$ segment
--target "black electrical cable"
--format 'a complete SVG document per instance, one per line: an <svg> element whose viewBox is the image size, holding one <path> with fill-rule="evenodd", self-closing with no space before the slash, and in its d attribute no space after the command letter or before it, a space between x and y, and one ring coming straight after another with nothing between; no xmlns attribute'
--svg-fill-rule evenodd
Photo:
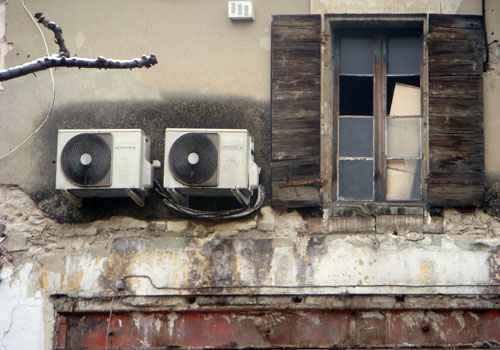
<svg viewBox="0 0 500 350"><path fill-rule="evenodd" d="M375 288L388 287L411 288L447 288L468 287L475 288L500 287L500 284L445 284L447 285L439 284L424 284L420 285L404 284L385 284L363 285L356 285L358 284L349 285L345 284L341 285L268 285L239 285L217 286L202 286L180 287L157 286L153 281L151 277L147 275L133 274L122 277L122 280L133 278L143 278L148 280L153 288L159 290L189 290L193 289L200 290L223 289L253 289L257 288L262 289L262 288L285 289L306 289L311 288L315 289L324 288Z"/></svg>
<svg viewBox="0 0 500 350"><path fill-rule="evenodd" d="M156 192L163 197L164 204L172 211L182 216L192 218L216 220L214 219L233 219L245 217L257 211L263 204L265 196L265 190L263 186L259 185L256 195L252 196L250 207L243 207L235 209L220 211L205 211L192 208L178 204L175 200L163 187L156 178L154 181Z"/></svg>
<svg viewBox="0 0 500 350"><path fill-rule="evenodd" d="M485 52L485 58L483 64L483 72L486 72L488 68L489 62L489 49L487 33L486 22L486 11L485 0L482 0L482 21L484 38Z"/></svg>

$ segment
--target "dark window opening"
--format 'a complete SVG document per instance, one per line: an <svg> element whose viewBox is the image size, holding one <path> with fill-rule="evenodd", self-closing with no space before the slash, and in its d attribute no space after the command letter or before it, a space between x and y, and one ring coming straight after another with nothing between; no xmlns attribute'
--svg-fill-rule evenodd
<svg viewBox="0 0 500 350"><path fill-rule="evenodd" d="M339 115L354 115L369 116L373 115L373 77L369 76L340 76L339 79L340 88L339 95Z"/></svg>
<svg viewBox="0 0 500 350"><path fill-rule="evenodd" d="M337 126L337 150L335 154L337 163L336 196L338 200L353 201L367 200L388 201L414 201L422 199L422 177L421 173L422 153L422 124L420 79L422 62L423 43L420 29L393 29L381 28L357 30L352 28L340 29L333 28L334 37L333 62L334 76L337 83L334 87L335 119Z"/></svg>

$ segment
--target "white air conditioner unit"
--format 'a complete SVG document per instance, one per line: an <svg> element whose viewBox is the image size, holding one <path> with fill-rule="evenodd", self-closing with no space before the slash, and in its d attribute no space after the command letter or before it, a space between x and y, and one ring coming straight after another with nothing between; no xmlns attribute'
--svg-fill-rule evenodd
<svg viewBox="0 0 500 350"><path fill-rule="evenodd" d="M57 156L56 189L60 190L76 205L81 207L83 197L123 197L130 196L138 205L143 206L145 197L148 191L153 185L153 166L150 160L150 140L141 129L60 129L58 133Z"/></svg>
<svg viewBox="0 0 500 350"><path fill-rule="evenodd" d="M254 20L254 9L252 1L228 1L228 17L232 20Z"/></svg>
<svg viewBox="0 0 500 350"><path fill-rule="evenodd" d="M167 128L165 134L165 154L164 187L179 204L185 202L186 196L235 196L243 205L248 205L253 192L259 185L259 178L260 168L254 163L254 142L247 130L239 129L177 129Z"/></svg>

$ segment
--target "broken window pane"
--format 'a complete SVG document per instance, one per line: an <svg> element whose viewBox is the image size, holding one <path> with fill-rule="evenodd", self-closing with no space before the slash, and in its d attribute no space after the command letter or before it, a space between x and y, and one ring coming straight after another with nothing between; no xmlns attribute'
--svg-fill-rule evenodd
<svg viewBox="0 0 500 350"><path fill-rule="evenodd" d="M373 118L339 118L339 157L373 157Z"/></svg>
<svg viewBox="0 0 500 350"><path fill-rule="evenodd" d="M392 37L388 38L388 68L387 70L388 74L419 74L420 72L422 55L422 47L423 45L421 36L406 36L402 37Z"/></svg>
<svg viewBox="0 0 500 350"><path fill-rule="evenodd" d="M387 77L387 112L391 115L421 115L420 111L417 113L411 114L414 109L403 114L401 114L401 108L392 111L393 100L396 84L400 85L403 84L409 86L420 87L420 76L414 76L412 77ZM415 102L421 107L421 100L419 94L417 101L413 101L412 106ZM406 106L405 101L397 101L399 106ZM420 89L418 89L418 93L420 94Z"/></svg>
<svg viewBox="0 0 500 350"><path fill-rule="evenodd" d="M373 77L357 76L340 76L339 79L340 83L339 90L339 115L358 115L371 116L373 113Z"/></svg>
<svg viewBox="0 0 500 350"><path fill-rule="evenodd" d="M387 158L420 158L420 132L421 118L387 118Z"/></svg>
<svg viewBox="0 0 500 350"><path fill-rule="evenodd" d="M373 74L373 39L370 37L343 37L341 40L341 49L340 72L344 74Z"/></svg>
<svg viewBox="0 0 500 350"><path fill-rule="evenodd" d="M339 160L339 197L343 200L373 200L373 160Z"/></svg>
<svg viewBox="0 0 500 350"><path fill-rule="evenodd" d="M387 163L387 183L386 200L418 200L422 199L421 186L421 179L420 160L389 160Z"/></svg>

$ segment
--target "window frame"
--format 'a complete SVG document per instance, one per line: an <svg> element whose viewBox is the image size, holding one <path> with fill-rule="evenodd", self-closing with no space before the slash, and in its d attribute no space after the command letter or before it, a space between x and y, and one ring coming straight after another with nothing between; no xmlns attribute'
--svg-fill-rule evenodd
<svg viewBox="0 0 500 350"><path fill-rule="evenodd" d="M325 128L323 144L328 143L329 147L322 147L322 178L331 179L330 183L324 188L323 195L324 206L339 206L370 203L375 205L382 204L390 206L423 206L425 202L426 188L425 174L427 173L428 136L427 79L427 47L425 39L427 32L427 16L423 15L353 15L325 15L324 30L324 43L326 48L323 60L323 69L322 76L328 78L323 81L322 102L327 104L328 108L322 109L322 118ZM387 172L386 163L386 132L386 102L386 81L381 88L375 87L382 82L376 82L375 79L386 79L386 65L377 61L374 65L374 69L383 71L373 71L374 86L373 109L373 115L374 171L373 175L374 191L372 200L347 200L339 198L338 153L339 102L337 92L339 88L339 69L335 65L340 63L338 33L351 29L359 34L368 29L378 31L374 37L377 41L384 40L390 29L396 28L417 30L421 33L423 40L420 80L421 100L420 157L421 179L420 183L421 199L417 200L386 200L386 191ZM385 30L384 38L379 34ZM375 61L383 55L376 55ZM324 158L330 159L329 165Z"/></svg>

